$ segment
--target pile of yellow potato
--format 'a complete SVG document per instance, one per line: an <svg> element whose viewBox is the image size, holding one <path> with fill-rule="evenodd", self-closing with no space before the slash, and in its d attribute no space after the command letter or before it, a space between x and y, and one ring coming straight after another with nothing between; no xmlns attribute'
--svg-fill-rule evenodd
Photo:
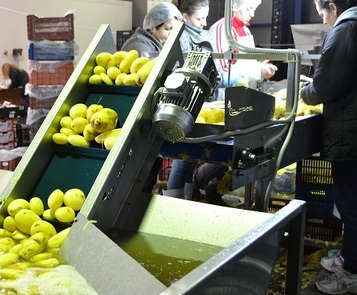
<svg viewBox="0 0 357 295"><path fill-rule="evenodd" d="M285 118L286 116L285 111L286 113L286 104L287 90L288 89L284 88L276 92L271 93L271 95L275 97L275 104L274 119L277 120ZM314 105L308 105L304 103L302 99L298 99L298 106L296 114L296 116L303 116L322 113L323 109L323 105L322 104Z"/></svg>
<svg viewBox="0 0 357 295"><path fill-rule="evenodd" d="M213 108L203 107L199 113L195 123L206 124L216 124L223 125L225 120L224 108ZM269 93L275 97L275 103L274 118L275 120L284 119L286 116L286 100L287 90L288 89L284 88L274 93ZM303 116L322 113L323 105L319 104L314 106L306 104L299 98L297 111L296 116Z"/></svg>
<svg viewBox="0 0 357 295"><path fill-rule="evenodd" d="M95 57L96 65L93 70L93 74L89 77L89 84L124 85L129 86L143 86L147 79L157 59L150 59L147 57L139 57L138 51L134 50L126 51L121 50L112 54L108 52L101 52Z"/></svg>
<svg viewBox="0 0 357 295"><path fill-rule="evenodd" d="M47 203L48 208L46 211L42 200L38 197L32 197L29 201L21 198L12 200L7 207L7 211L8 215L4 218L2 226L0 229L0 277L14 279L18 276L24 273L24 269L28 267L39 267L50 268L55 267L64 262L58 254L60 248L69 233L70 227L58 232L51 222L45 220L55 220L66 223L71 223L74 219L77 211L81 209L85 201L86 197L82 190L78 188L71 188L64 192L60 189L56 189L48 196Z"/></svg>
<svg viewBox="0 0 357 295"><path fill-rule="evenodd" d="M60 189L57 188L51 192L47 200L48 209L44 210L43 215L42 213L43 218L50 220L57 220L61 222L67 223L71 223L74 219L77 211L81 209L85 201L86 197L84 193L81 189L77 188L71 188L64 192Z"/></svg>
<svg viewBox="0 0 357 295"><path fill-rule="evenodd" d="M214 124L223 125L225 120L225 113L223 108L202 108L200 111L195 123L206 124Z"/></svg>
<svg viewBox="0 0 357 295"><path fill-rule="evenodd" d="M5 279L16 279L25 273L25 269L30 267L53 268L65 262L58 252L70 230L70 226L58 232L54 226L49 222L43 219L48 215L46 211L54 209L49 209L45 210L42 200L38 197L33 197L28 201L25 199L15 199L8 204L7 211L8 215L4 218L2 226L0 229L0 278ZM60 208L74 208L67 206L74 204L76 210L83 205L85 197L77 197L78 189L71 189L66 192L68 196L62 198L62 202L67 202L66 206L59 206L53 213L53 218L62 221L73 221L74 217L69 219L67 210L60 210ZM61 203L57 201L57 204Z"/></svg>
<svg viewBox="0 0 357 295"><path fill-rule="evenodd" d="M63 145L69 144L75 146L88 148L93 141L103 145L108 150L110 150L119 134L121 129L117 128L118 115L116 111L110 108L106 108L102 105L98 104L92 104L88 107L83 103L77 103L70 108L68 115L64 116L60 119L60 130L52 135L52 139L56 144Z"/></svg>

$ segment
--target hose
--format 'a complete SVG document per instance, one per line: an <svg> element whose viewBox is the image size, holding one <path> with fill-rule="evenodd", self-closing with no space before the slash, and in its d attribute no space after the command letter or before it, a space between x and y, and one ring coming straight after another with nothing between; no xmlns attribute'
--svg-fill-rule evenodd
<svg viewBox="0 0 357 295"><path fill-rule="evenodd" d="M294 63L295 67L294 69L293 90L293 102L292 109L285 121L287 125L287 128L285 128L274 138L270 140L271 143L281 138L286 131L286 136L276 160L275 169L265 194L263 205L263 210L267 212L271 192L272 190L272 183L274 180L289 142L293 133L295 122L297 106L298 106L298 87L300 79L300 74L301 54L298 50L292 49L278 49L256 48L248 47L238 43L233 37L232 30L232 0L225 0L225 10L224 14L225 20L225 31L229 45L234 49L238 50L238 52L257 54L257 56L264 57L264 54L276 56L275 60L285 61L289 63Z"/></svg>

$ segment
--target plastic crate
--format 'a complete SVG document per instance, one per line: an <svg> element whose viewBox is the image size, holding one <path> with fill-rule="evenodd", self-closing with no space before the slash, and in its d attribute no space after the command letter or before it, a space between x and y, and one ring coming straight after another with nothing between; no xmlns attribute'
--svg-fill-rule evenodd
<svg viewBox="0 0 357 295"><path fill-rule="evenodd" d="M73 61L51 62L46 62L34 61L30 60L29 63L30 72L29 83L35 85L62 85L66 84L74 69Z"/></svg>
<svg viewBox="0 0 357 295"><path fill-rule="evenodd" d="M50 110L63 89L64 85L44 85L40 86L36 85L28 84L26 86L26 90L29 95L29 107L32 109L38 109L42 108Z"/></svg>
<svg viewBox="0 0 357 295"><path fill-rule="evenodd" d="M297 175L296 198L306 201L306 226L305 230L306 234L309 238L322 240L331 241L342 233L342 224L340 220L333 215L334 201L334 195L332 183L331 167L331 163L318 157L310 157L297 163Z"/></svg>
<svg viewBox="0 0 357 295"><path fill-rule="evenodd" d="M45 61L68 60L73 60L75 51L75 41L50 41L44 40L42 41L33 41L29 42L28 47L28 56L30 60Z"/></svg>
<svg viewBox="0 0 357 295"><path fill-rule="evenodd" d="M322 159L318 157L310 157L298 162L297 167L297 185L310 183L311 184L333 184L332 178L331 171L331 163Z"/></svg>
<svg viewBox="0 0 357 295"><path fill-rule="evenodd" d="M303 184L298 186L297 185L296 196L297 199L305 200L307 202L307 206L306 213L307 217L328 218L332 218L333 216L334 198L332 185L307 184Z"/></svg>
<svg viewBox="0 0 357 295"><path fill-rule="evenodd" d="M128 31L118 31L116 32L117 38L117 50L121 50L122 47L126 40L127 40L132 36L133 32L132 30L130 31L126 30Z"/></svg>
<svg viewBox="0 0 357 295"><path fill-rule="evenodd" d="M159 180L162 181L168 181L171 171L172 165L172 161L174 161L170 158L168 158L164 157L162 162L161 167L159 171Z"/></svg>
<svg viewBox="0 0 357 295"><path fill-rule="evenodd" d="M342 234L342 225L341 221L336 218L315 218L309 217L306 219L305 230L305 236L311 239L327 241L333 241Z"/></svg>
<svg viewBox="0 0 357 295"><path fill-rule="evenodd" d="M30 142L31 142L30 137L30 126L17 122L16 125L16 137L17 145L18 147L29 146Z"/></svg>
<svg viewBox="0 0 357 295"><path fill-rule="evenodd" d="M29 96L29 107L32 109L41 109L41 108L50 110L58 97L47 98L41 99Z"/></svg>
<svg viewBox="0 0 357 295"><path fill-rule="evenodd" d="M42 99L50 98L59 96L64 87L64 85L33 85L28 83L26 86L26 93L35 98Z"/></svg>
<svg viewBox="0 0 357 295"><path fill-rule="evenodd" d="M74 19L73 14L69 14L64 17L48 17L40 18L34 15L27 15L27 26L28 40L39 41L44 40L57 41L64 40L68 41L74 39L74 28L73 21Z"/></svg>
<svg viewBox="0 0 357 295"><path fill-rule="evenodd" d="M8 161L0 161L0 169L10 171L14 171L21 159L21 157L18 157L18 158Z"/></svg>
<svg viewBox="0 0 357 295"><path fill-rule="evenodd" d="M40 118L40 119L35 122L33 122L30 126L29 124L30 128L30 141L32 141L34 137L40 128L42 124L45 119L46 118Z"/></svg>

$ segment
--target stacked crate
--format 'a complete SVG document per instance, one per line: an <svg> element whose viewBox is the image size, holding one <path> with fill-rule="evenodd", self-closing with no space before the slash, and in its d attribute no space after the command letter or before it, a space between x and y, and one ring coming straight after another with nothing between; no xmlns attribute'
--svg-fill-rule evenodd
<svg viewBox="0 0 357 295"><path fill-rule="evenodd" d="M13 150L18 146L18 142L16 128L17 124L20 119L20 112L19 107L12 107L8 108L0 108L0 170L9 170L14 171L20 159L20 157L15 158L11 155Z"/></svg>
<svg viewBox="0 0 357 295"><path fill-rule="evenodd" d="M341 235L342 231L342 224L340 220L333 215L334 203L334 196L332 184L333 184L331 172L331 163L316 156L314 156L298 162L297 169L297 175L296 198L299 199L305 200L307 209L306 214L306 220L305 235L309 238L326 241L332 241Z"/></svg>
<svg viewBox="0 0 357 295"><path fill-rule="evenodd" d="M132 30L126 30L122 31L117 31L116 34L117 39L116 46L118 51L121 50L122 47L125 42L133 35L134 31Z"/></svg>
<svg viewBox="0 0 357 295"><path fill-rule="evenodd" d="M30 132L32 137L36 134L47 114L53 105L74 70L74 64L73 64L75 49L73 18L73 14L69 14L63 17L56 17L40 18L34 15L27 15L28 46L29 66L29 83L27 86L27 93L29 93L29 105L26 122L30 127Z"/></svg>

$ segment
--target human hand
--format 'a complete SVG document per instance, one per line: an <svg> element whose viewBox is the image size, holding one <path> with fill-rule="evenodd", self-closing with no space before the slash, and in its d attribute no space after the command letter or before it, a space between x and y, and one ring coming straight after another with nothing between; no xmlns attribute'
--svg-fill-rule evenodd
<svg viewBox="0 0 357 295"><path fill-rule="evenodd" d="M261 77L264 79L268 79L275 75L275 72L278 71L278 68L268 60L264 60L266 61L261 62Z"/></svg>

